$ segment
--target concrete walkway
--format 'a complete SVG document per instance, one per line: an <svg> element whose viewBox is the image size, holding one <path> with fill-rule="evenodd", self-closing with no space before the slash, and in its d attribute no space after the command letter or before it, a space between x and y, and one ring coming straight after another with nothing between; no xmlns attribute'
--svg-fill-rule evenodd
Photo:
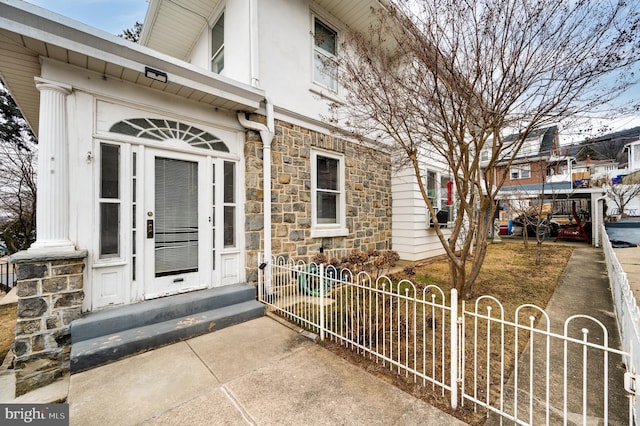
<svg viewBox="0 0 640 426"><path fill-rule="evenodd" d="M338 424L387 425L464 425L464 423L405 393L320 347L290 328L268 317L258 319L165 347L71 376L68 397L71 425L246 425L334 425Z"/></svg>
<svg viewBox="0 0 640 426"><path fill-rule="evenodd" d="M595 318L606 327L608 334L608 347L620 349L619 333L611 295L603 250L582 244L576 246L573 253L556 289L545 310L550 318L550 329L553 334L564 335L564 322L574 315L583 315ZM609 354L607 375L604 370L604 354L602 350L588 349L586 420L583 418L582 381L584 352L582 346L570 342L567 346L568 383L567 388L568 407L566 419L570 424L603 424L604 382L608 382L608 420L609 424L628 424L629 401L624 390L624 369L621 357L616 354ZM550 341L549 381L550 389L548 411L551 424L562 424L564 419L564 341L553 337ZM544 373L547 368L544 339L541 335L535 338L533 369L534 374L533 397L533 425L546 423L547 408L544 387ZM527 348L519 358L518 418L528 421L530 393L529 383L531 351ZM578 340L583 338L582 329L588 330L588 341L604 346L604 334L597 323L585 318L575 318L568 324L567 335ZM514 390L507 390L505 397L505 406L513 413ZM501 425L500 417L492 413L485 426ZM539 320L538 328L546 324ZM513 385L514 379L513 375L509 383Z"/></svg>

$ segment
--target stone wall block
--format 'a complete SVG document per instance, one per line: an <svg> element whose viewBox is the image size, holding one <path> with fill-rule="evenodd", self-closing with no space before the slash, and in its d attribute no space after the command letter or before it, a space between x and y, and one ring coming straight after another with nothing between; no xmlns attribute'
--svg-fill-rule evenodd
<svg viewBox="0 0 640 426"><path fill-rule="evenodd" d="M72 321L81 317L82 313L81 306L77 306L69 308L60 311L60 315L63 325L66 326L70 325Z"/></svg>
<svg viewBox="0 0 640 426"><path fill-rule="evenodd" d="M17 297L25 297L34 296L38 294L38 286L39 280L31 280L27 281L19 281L17 287Z"/></svg>
<svg viewBox="0 0 640 426"><path fill-rule="evenodd" d="M48 273L48 268L47 264L19 264L17 270L16 277L18 281L45 277Z"/></svg>
<svg viewBox="0 0 640 426"><path fill-rule="evenodd" d="M26 320L22 319L17 320L15 333L18 334L26 335L38 333L42 330L42 321L39 317L38 319L30 319Z"/></svg>
<svg viewBox="0 0 640 426"><path fill-rule="evenodd" d="M42 280L42 293L57 293L68 290L68 276L58 276L51 278L46 278Z"/></svg>
<svg viewBox="0 0 640 426"><path fill-rule="evenodd" d="M45 319L45 323L46 327L47 330L51 330L59 328L63 326L63 324L60 317L56 315L57 316L52 316Z"/></svg>
<svg viewBox="0 0 640 426"><path fill-rule="evenodd" d="M32 336L32 351L35 352L39 352L44 350L45 348L45 335L41 334L36 335Z"/></svg>
<svg viewBox="0 0 640 426"><path fill-rule="evenodd" d="M48 303L44 298L40 297L32 297L30 298L20 298L18 301L18 318L36 318L40 317L47 311L48 307Z"/></svg>
<svg viewBox="0 0 640 426"><path fill-rule="evenodd" d="M31 350L31 339L27 337L23 337L19 338L16 338L12 346L14 355L19 359L22 356L30 352Z"/></svg>
<svg viewBox="0 0 640 426"><path fill-rule="evenodd" d="M75 264L67 265L63 264L58 266L52 266L51 271L51 276L67 275L71 275L82 274L84 267L84 263Z"/></svg>
<svg viewBox="0 0 640 426"><path fill-rule="evenodd" d="M68 289L71 290L79 290L83 288L83 276L81 275L70 275L68 278Z"/></svg>
<svg viewBox="0 0 640 426"><path fill-rule="evenodd" d="M81 305L85 294L81 291L74 291L72 292L64 293L54 296L54 308L56 309L74 306L75 305Z"/></svg>

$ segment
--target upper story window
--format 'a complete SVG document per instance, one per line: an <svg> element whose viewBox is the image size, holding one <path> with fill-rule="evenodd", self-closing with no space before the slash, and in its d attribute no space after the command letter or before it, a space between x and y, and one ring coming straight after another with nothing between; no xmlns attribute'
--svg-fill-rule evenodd
<svg viewBox="0 0 640 426"><path fill-rule="evenodd" d="M510 178L513 179L523 179L530 178L530 165L528 164L523 164L525 165L512 166L510 170Z"/></svg>
<svg viewBox="0 0 640 426"><path fill-rule="evenodd" d="M312 165L312 228L312 237L344 236L348 233L345 222L345 197L344 160L342 156L328 153L312 151L311 161Z"/></svg>
<svg viewBox="0 0 640 426"><path fill-rule="evenodd" d="M314 82L326 87L333 91L337 91L337 64L336 60L337 44L337 32L314 16L314 55L313 59L314 65Z"/></svg>
<svg viewBox="0 0 640 426"><path fill-rule="evenodd" d="M211 37L212 42L211 44L212 48L211 50L212 54L211 59L211 70L216 73L221 73L224 68L224 13L223 13L212 28Z"/></svg>

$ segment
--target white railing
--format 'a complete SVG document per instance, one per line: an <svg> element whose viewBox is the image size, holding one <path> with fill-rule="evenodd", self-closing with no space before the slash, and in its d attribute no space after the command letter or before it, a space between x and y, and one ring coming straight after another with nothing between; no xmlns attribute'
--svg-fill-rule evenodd
<svg viewBox="0 0 640 426"><path fill-rule="evenodd" d="M503 305L493 296L481 296L468 310L464 302L461 310L460 393L463 407L468 400L476 411L479 406L506 419L522 425L557 424L578 418L584 424L597 420L607 424L633 424L630 416L631 398L623 413L620 409L623 403L611 408L609 402L625 394L623 387L623 374L618 374L617 391L610 393L609 384L612 378L610 365L618 365L612 360L621 359L625 353L609 345L610 340L607 328L597 319L583 315L574 315L559 323L553 323L547 313L537 305L523 304L516 309L512 320L507 319ZM504 372L507 365L513 365L513 372L509 378ZM512 360L508 353L516 355Z"/></svg>
<svg viewBox="0 0 640 426"><path fill-rule="evenodd" d="M560 324L553 324L545 311L537 306L525 304L517 308L512 319L506 318L503 306L497 299L487 296L479 297L469 309L464 301L459 307L455 289L448 295L436 286L428 285L421 289L408 280L393 281L387 276L373 277L365 272L355 273L329 265L299 262L275 256L270 262L259 261L263 267L259 276L259 299L280 315L325 339L336 342L404 377L411 382L430 388L443 396L448 392L451 407L466 406L497 414L518 424L554 424L563 419L582 422L603 419L604 423L632 423L631 407L635 398L628 398L628 406L610 416L609 396L610 365L621 364L616 359L629 358L629 353L610 347L608 331L598 319L576 314ZM612 398L626 393L620 383ZM506 375L506 365L514 365L512 376Z"/></svg>
<svg viewBox="0 0 640 426"><path fill-rule="evenodd" d="M418 290L412 282L405 280L394 282L384 275L376 279L364 271L354 275L351 271L329 265L297 262L277 256L269 264L271 271L271 286L260 279L259 288L260 299L284 317L319 335L322 340L327 339L338 342L413 381L439 389L442 395L448 390L451 394L451 404L455 407L458 399L455 385L452 390L451 383L455 383L457 365L448 355L451 345L451 336L457 336L457 308L456 291L452 292L453 300L447 301L444 292L435 286L428 286Z"/></svg>
<svg viewBox="0 0 640 426"><path fill-rule="evenodd" d="M609 239L604 224L601 228L602 241L602 245L604 252L615 311L619 327L621 337L622 347L629 355L624 360L627 370L631 375L629 380L635 381L634 379L640 370L640 310L636 299L630 287L627 275L624 271L617 257ZM636 398L634 410L634 416L637 420L638 413L640 413L640 398ZM640 382L636 385L640 388Z"/></svg>

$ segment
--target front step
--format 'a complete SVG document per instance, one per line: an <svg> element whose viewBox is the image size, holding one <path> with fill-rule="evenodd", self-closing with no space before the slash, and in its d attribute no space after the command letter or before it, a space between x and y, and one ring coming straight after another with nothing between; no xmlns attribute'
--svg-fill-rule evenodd
<svg viewBox="0 0 640 426"><path fill-rule="evenodd" d="M194 292L147 301L118 308L94 313L71 323L71 372L76 373L141 352L180 341L235 324L257 318L264 315L264 306L256 300L256 288L246 284L241 284Z"/></svg>

